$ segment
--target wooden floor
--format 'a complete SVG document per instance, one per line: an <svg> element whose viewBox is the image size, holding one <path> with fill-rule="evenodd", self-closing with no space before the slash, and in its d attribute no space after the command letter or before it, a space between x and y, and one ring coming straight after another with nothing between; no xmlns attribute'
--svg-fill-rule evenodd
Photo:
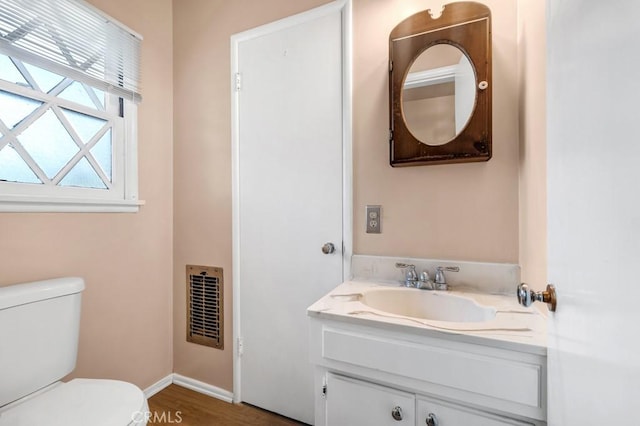
<svg viewBox="0 0 640 426"><path fill-rule="evenodd" d="M201 394L173 384L148 399L151 415L148 425L165 425L170 424L184 426L218 426L253 425L275 426L288 425L301 425L301 423L246 404L232 404L210 397Z"/></svg>

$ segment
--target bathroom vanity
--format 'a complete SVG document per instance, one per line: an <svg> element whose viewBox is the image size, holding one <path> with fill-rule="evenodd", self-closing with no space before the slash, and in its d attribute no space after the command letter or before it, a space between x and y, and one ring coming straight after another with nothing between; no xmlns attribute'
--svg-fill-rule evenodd
<svg viewBox="0 0 640 426"><path fill-rule="evenodd" d="M520 307L513 296L454 291L442 292L404 288L397 284L383 284L367 281L349 281L340 285L309 308L310 326L310 358L315 370L315 425L397 425L463 426L546 425L546 319L544 310ZM421 312L407 301L420 298L418 305L433 307ZM437 306L446 306L438 313Z"/></svg>

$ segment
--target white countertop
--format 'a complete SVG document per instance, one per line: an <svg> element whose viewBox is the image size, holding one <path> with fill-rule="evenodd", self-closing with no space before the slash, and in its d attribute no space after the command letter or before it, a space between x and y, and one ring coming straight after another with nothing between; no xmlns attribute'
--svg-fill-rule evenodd
<svg viewBox="0 0 640 426"><path fill-rule="evenodd" d="M518 305L515 294L511 296L478 293L456 290L444 292L434 292L434 296L441 294L461 296L472 299L478 304L495 308L496 314L493 320L481 322L461 322L439 321L401 316L374 309L361 302L362 295L370 290L391 287L409 291L420 292L432 290L420 290L402 287L398 284L381 283L365 281L346 281L309 307L307 312L310 317L368 325L393 330L502 348L542 355L546 355L546 311L537 305L527 308Z"/></svg>

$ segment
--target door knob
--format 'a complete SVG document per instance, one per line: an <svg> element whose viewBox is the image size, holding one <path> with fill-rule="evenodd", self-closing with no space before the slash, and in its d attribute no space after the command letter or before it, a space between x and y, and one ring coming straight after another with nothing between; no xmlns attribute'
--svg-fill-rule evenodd
<svg viewBox="0 0 640 426"><path fill-rule="evenodd" d="M436 415L432 413L429 413L426 419L426 424L429 426L438 426L438 421Z"/></svg>
<svg viewBox="0 0 640 426"><path fill-rule="evenodd" d="M548 284L545 291L538 292L532 291L526 283L521 283L517 288L517 294L518 302L522 305L528 307L534 302L537 301L547 303L549 310L553 312L556 312L557 301L555 288L552 284Z"/></svg>
<svg viewBox="0 0 640 426"><path fill-rule="evenodd" d="M401 407L397 406L395 407L394 407L391 413L392 417L397 421L401 421L403 418L402 410Z"/></svg>
<svg viewBox="0 0 640 426"><path fill-rule="evenodd" d="M325 243L322 247L322 252L325 254L331 254L335 252L335 247L333 243L329 242L327 243Z"/></svg>

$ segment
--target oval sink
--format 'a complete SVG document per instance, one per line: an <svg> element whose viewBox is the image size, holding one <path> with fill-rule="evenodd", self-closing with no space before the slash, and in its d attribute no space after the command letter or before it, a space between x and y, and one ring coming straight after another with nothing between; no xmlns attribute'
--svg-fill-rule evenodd
<svg viewBox="0 0 640 426"><path fill-rule="evenodd" d="M360 300L364 304L374 309L396 315L429 320L455 322L482 322L494 319L496 312L494 308L482 306L470 298L445 293L407 288L386 288L384 289L373 289L365 292Z"/></svg>

